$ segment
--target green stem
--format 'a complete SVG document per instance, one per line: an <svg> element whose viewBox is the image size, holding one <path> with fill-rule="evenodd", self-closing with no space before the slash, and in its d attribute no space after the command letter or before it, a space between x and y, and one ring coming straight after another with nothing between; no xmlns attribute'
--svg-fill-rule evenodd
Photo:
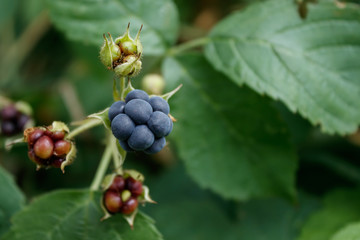
<svg viewBox="0 0 360 240"><path fill-rule="evenodd" d="M102 157L98 168L96 172L95 176L91 185L90 188L91 191L97 191L99 188L103 179L107 169L110 162L112 153L112 149L111 144L107 144L106 148Z"/></svg>
<svg viewBox="0 0 360 240"><path fill-rule="evenodd" d="M126 77L120 77L120 86L121 100L123 101L125 98L124 94L126 86Z"/></svg>
<svg viewBox="0 0 360 240"><path fill-rule="evenodd" d="M126 151L122 150L124 149L119 149L117 146L117 141L115 137L111 136L111 145L113 158L114 166L116 173L120 174L120 176L123 172L122 166L125 160L126 156Z"/></svg>
<svg viewBox="0 0 360 240"><path fill-rule="evenodd" d="M173 47L168 51L168 55L170 56L174 56L184 52L190 49L197 47L202 46L208 43L210 39L207 37L203 37L205 38L200 38L189 41L174 47Z"/></svg>
<svg viewBox="0 0 360 240"><path fill-rule="evenodd" d="M77 135L89 129L102 124L102 121L99 119L97 119L93 118L95 119L90 119L85 122L85 123L71 131L67 136L68 139L72 139L73 138Z"/></svg>

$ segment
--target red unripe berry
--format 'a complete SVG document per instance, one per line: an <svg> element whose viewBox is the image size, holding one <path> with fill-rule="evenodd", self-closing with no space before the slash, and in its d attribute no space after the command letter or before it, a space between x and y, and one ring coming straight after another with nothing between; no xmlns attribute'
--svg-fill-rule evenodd
<svg viewBox="0 0 360 240"><path fill-rule="evenodd" d="M51 130L47 129L46 130L44 133L46 135L50 137L52 137L53 133Z"/></svg>
<svg viewBox="0 0 360 240"><path fill-rule="evenodd" d="M62 163L66 160L62 158L58 158L56 157L52 160L51 165L56 168L60 168Z"/></svg>
<svg viewBox="0 0 360 240"><path fill-rule="evenodd" d="M53 132L51 138L55 141L64 139L65 135L65 132L61 131L55 131L57 132Z"/></svg>
<svg viewBox="0 0 360 240"><path fill-rule="evenodd" d="M143 190L143 189L141 181L138 181L131 177L130 177L126 179L126 189L128 189L132 194L132 196L136 197L142 194Z"/></svg>
<svg viewBox="0 0 360 240"><path fill-rule="evenodd" d="M117 192L122 192L120 191L124 190L125 186L125 181L123 177L121 176L116 176L113 181L109 188L109 190L111 190Z"/></svg>
<svg viewBox="0 0 360 240"><path fill-rule="evenodd" d="M121 212L124 214L130 214L135 211L135 210L138 206L138 202L136 198L134 197L130 197L127 201L123 203L123 205L121 209Z"/></svg>
<svg viewBox="0 0 360 240"><path fill-rule="evenodd" d="M42 159L46 159L50 158L53 153L54 146L53 142L51 138L47 136L43 136L39 138L34 145L33 150L34 148L35 155Z"/></svg>
<svg viewBox="0 0 360 240"><path fill-rule="evenodd" d="M28 143L31 145L33 145L40 137L44 135L44 130L40 129L37 129L31 133L28 139Z"/></svg>
<svg viewBox="0 0 360 240"><path fill-rule="evenodd" d="M28 155L29 159L33 161L34 163L39 164L40 164L39 158L35 155L35 153L33 149L31 149L28 151Z"/></svg>
<svg viewBox="0 0 360 240"><path fill-rule="evenodd" d="M54 155L59 156L65 155L70 152L71 147L71 143L65 140L59 140L55 142L54 147Z"/></svg>
<svg viewBox="0 0 360 240"><path fill-rule="evenodd" d="M105 192L104 197L104 205L107 210L111 213L118 213L123 205L120 195L118 192L114 192L114 191L109 190Z"/></svg>

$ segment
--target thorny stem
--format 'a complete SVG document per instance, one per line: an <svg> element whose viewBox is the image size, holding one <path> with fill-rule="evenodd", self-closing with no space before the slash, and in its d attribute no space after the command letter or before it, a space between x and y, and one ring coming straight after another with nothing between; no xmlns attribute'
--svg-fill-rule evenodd
<svg viewBox="0 0 360 240"><path fill-rule="evenodd" d="M97 119L93 118L95 119L90 119L88 120L83 124L71 131L67 136L68 139L74 138L77 135L89 129L102 124L102 121L99 119Z"/></svg>
<svg viewBox="0 0 360 240"><path fill-rule="evenodd" d="M110 162L112 153L112 149L111 144L108 143L106 146L105 150L102 157L99 165L96 172L95 176L91 185L90 188L91 191L96 191L98 190L103 179L107 169Z"/></svg>
<svg viewBox="0 0 360 240"><path fill-rule="evenodd" d="M202 37L204 38L200 38L189 41L179 45L171 48L168 52L169 57L170 56L174 56L184 52L190 49L197 47L202 46L209 42L210 39L207 37Z"/></svg>

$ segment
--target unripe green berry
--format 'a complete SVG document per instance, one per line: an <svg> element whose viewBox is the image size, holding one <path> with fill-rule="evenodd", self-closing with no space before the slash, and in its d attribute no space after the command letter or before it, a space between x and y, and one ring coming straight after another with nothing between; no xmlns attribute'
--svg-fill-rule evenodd
<svg viewBox="0 0 360 240"><path fill-rule="evenodd" d="M123 41L125 42L121 42L120 41L119 46L122 52L126 55L130 55L137 54L137 47L135 43L131 41Z"/></svg>
<svg viewBox="0 0 360 240"><path fill-rule="evenodd" d="M161 75L157 74L147 74L142 80L142 89L148 93L150 94L157 95L161 95L163 92L165 86L165 82L163 77Z"/></svg>
<svg viewBox="0 0 360 240"><path fill-rule="evenodd" d="M122 52L125 56L132 55L141 55L142 53L143 48L141 43L140 40L140 33L142 29L142 26L141 26L137 35L136 36L135 40L130 37L129 31L130 23L129 23L125 33L121 36L115 39L115 43L118 44Z"/></svg>
<svg viewBox="0 0 360 240"><path fill-rule="evenodd" d="M108 40L105 35L106 34L103 35L104 39L104 43L100 51L100 59L103 64L109 69L112 69L113 67L114 62L120 59L121 57L121 51L120 47L116 44L114 42L110 34L111 33L108 33L110 40Z"/></svg>
<svg viewBox="0 0 360 240"><path fill-rule="evenodd" d="M122 190L121 197L122 201L125 202L131 197L131 192L128 190L124 190L123 192Z"/></svg>
<svg viewBox="0 0 360 240"><path fill-rule="evenodd" d="M115 74L119 77L129 76L129 77L137 75L140 71L142 66L142 62L140 60L140 56L137 57L133 55L128 55L130 56L125 57L122 64L119 65L115 67Z"/></svg>

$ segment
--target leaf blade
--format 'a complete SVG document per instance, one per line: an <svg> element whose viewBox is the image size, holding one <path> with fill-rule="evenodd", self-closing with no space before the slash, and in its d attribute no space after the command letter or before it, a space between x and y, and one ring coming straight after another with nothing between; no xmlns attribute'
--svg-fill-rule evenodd
<svg viewBox="0 0 360 240"><path fill-rule="evenodd" d="M297 158L288 140L286 128L276 112L268 102L247 89L239 89L222 75L214 71L203 58L197 55L189 55L167 60L163 66L165 79L173 86L183 82L184 86L171 103L175 110L174 116L178 119L174 126L174 137L178 147L180 156L185 162L189 173L202 187L209 188L227 198L246 200L253 197L279 195L291 198L295 197L294 175L297 164ZM280 174L276 173L279 168L285 170Z"/></svg>
<svg viewBox="0 0 360 240"><path fill-rule="evenodd" d="M339 9L333 2L321 1L316 5L310 4L309 15L306 21L302 21L296 12L296 6L292 1L268 1L262 4L257 4L241 13L236 13L221 22L211 33L212 40L206 47L205 51L207 58L215 68L224 73L239 85L246 84L259 93L265 93L273 98L283 101L292 112L298 111L314 125L319 124L324 132L344 134L354 132L360 123L359 103L360 99L360 91L358 73L360 31L360 12L351 3L344 9Z"/></svg>
<svg viewBox="0 0 360 240"><path fill-rule="evenodd" d="M102 33L110 32L115 36L122 34L125 30L128 23L131 23L130 32L134 37L142 23L144 26L141 35L141 40L145 49L144 55L159 55L164 54L167 48L174 43L177 35L178 27L178 15L176 7L171 0L142 1L138 0L133 1L115 0L105 0L97 1L87 0L67 1L69 0L54 1L48 0L48 5L50 9L50 15L55 25L71 39L100 46L102 42Z"/></svg>
<svg viewBox="0 0 360 240"><path fill-rule="evenodd" d="M115 216L108 220L101 222L102 212L100 208L100 203L101 193L97 192L91 192L88 190L62 190L47 194L37 199L30 205L16 215L13 219L14 224L10 232L6 235L5 239L60 239L117 239L145 239L144 235L150 239L162 239L162 237L153 225L153 221L144 215L140 213L135 221L134 232L123 219L121 215Z"/></svg>
<svg viewBox="0 0 360 240"><path fill-rule="evenodd" d="M13 214L22 208L25 202L25 197L18 188L15 183L11 176L0 166L0 181L1 183L0 188L0 192L2 195L0 203L0 236L11 226L10 219Z"/></svg>

